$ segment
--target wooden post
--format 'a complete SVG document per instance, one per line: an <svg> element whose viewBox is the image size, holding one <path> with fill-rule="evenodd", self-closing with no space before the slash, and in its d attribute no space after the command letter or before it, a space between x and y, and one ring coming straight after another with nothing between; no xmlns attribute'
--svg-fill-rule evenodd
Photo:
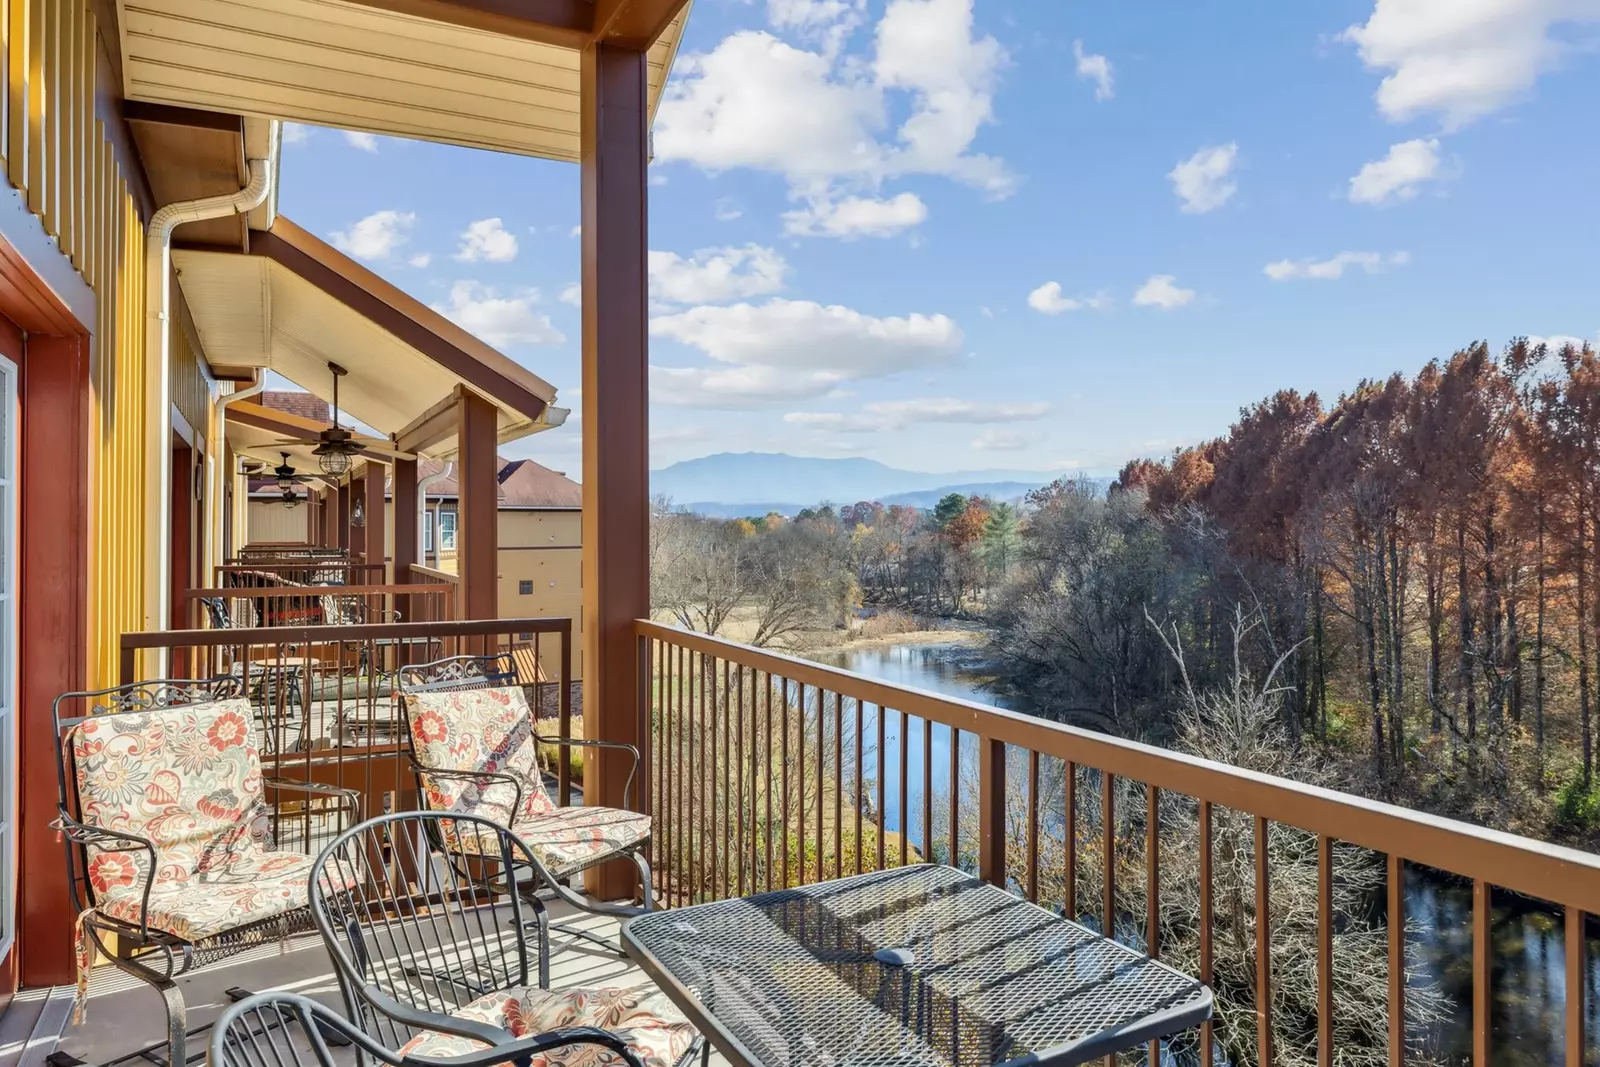
<svg viewBox="0 0 1600 1067"><path fill-rule="evenodd" d="M336 510L334 525L337 547L342 548L353 554L354 550L350 527L351 504L353 500L352 485L349 481L343 481L338 487L336 497Z"/></svg>
<svg viewBox="0 0 1600 1067"><path fill-rule="evenodd" d="M362 505L364 513L364 563L381 565L385 563L386 552L385 487L387 468L382 464L369 460L367 464ZM362 584L381 584L381 575L375 576L369 571L362 576Z"/></svg>
<svg viewBox="0 0 1600 1067"><path fill-rule="evenodd" d="M580 63L581 110L583 499L582 538L584 720L588 737L638 745L637 660L633 623L649 611L648 541L647 190L648 123L645 55L639 51L598 42L582 52ZM622 808L628 762L609 750L599 750L593 777L585 775L585 803ZM587 890L606 900L632 896L637 880L633 867L612 863L586 873Z"/></svg>
<svg viewBox="0 0 1600 1067"><path fill-rule="evenodd" d="M1006 798L1006 746L1002 741L979 737L979 876L992 884L1003 887L1007 885ZM952 865L959 859L953 858Z"/></svg>
<svg viewBox="0 0 1600 1067"><path fill-rule="evenodd" d="M392 489L394 524L391 583L406 584L410 581L410 566L419 562L418 461L396 459L392 468ZM410 614L402 609L404 616L410 619Z"/></svg>
<svg viewBox="0 0 1600 1067"><path fill-rule="evenodd" d="M458 617L466 619L490 619L498 617L498 408L474 392L462 388L458 397L459 441L457 461L458 507L456 540L460 595L456 608Z"/></svg>

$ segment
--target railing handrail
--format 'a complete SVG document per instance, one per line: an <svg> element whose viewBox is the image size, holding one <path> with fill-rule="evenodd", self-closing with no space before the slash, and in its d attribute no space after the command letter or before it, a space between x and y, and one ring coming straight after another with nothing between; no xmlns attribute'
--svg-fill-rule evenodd
<svg viewBox="0 0 1600 1067"><path fill-rule="evenodd" d="M1590 914L1600 914L1600 855L1504 832L1077 728L960 698L867 677L849 671L648 620L635 620L635 634L777 674L785 679L912 715L983 739L1013 745L1313 833L1485 882Z"/></svg>
<svg viewBox="0 0 1600 1067"><path fill-rule="evenodd" d="M390 594L399 595L426 595L425 587L421 593L417 584L371 584L367 585L306 585L249 587L245 586L184 590L185 599L217 598L250 599Z"/></svg>
<svg viewBox="0 0 1600 1067"><path fill-rule="evenodd" d="M269 627L127 632L121 635L120 647L124 652L153 648L212 647L234 645L283 645L297 643L358 642L367 639L496 636L512 633L558 633L571 635L571 618L513 618L336 625L315 624Z"/></svg>
<svg viewBox="0 0 1600 1067"><path fill-rule="evenodd" d="M419 564L412 563L409 567L411 573L432 579L439 582L452 585L459 584L459 575L449 572Z"/></svg>

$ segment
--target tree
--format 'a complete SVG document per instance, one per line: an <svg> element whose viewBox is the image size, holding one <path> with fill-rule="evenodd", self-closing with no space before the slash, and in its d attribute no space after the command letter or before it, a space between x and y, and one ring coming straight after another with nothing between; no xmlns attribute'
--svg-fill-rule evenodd
<svg viewBox="0 0 1600 1067"><path fill-rule="evenodd" d="M933 519L937 527L941 530L946 529L951 522L965 512L967 508L967 499L960 493L950 493L943 497L937 502L933 511Z"/></svg>
<svg viewBox="0 0 1600 1067"><path fill-rule="evenodd" d="M982 550L992 579L1003 580L1009 572L1017 540L1020 523L1015 508L1008 504L1001 502L995 504L990 511L982 536Z"/></svg>

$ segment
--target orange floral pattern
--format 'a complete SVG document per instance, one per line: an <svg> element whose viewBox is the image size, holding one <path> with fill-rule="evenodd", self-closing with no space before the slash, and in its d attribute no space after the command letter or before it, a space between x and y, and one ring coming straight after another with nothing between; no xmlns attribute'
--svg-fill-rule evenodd
<svg viewBox="0 0 1600 1067"><path fill-rule="evenodd" d="M685 1055L697 1033L665 995L651 987L630 988L585 988L555 992L529 988L516 988L487 995L455 1013L454 1017L502 1027L517 1038L573 1027L593 1027L609 1031L626 1043L647 1067L671 1067ZM529 1067L623 1067L624 1061L613 1052L595 1044L579 1044L552 1049L532 1059ZM418 1035L400 1050L403 1056L430 1057L460 1056L489 1046L474 1039L431 1032Z"/></svg>
<svg viewBox="0 0 1600 1067"><path fill-rule="evenodd" d="M88 719L71 730L81 822L144 837L156 846L156 866L147 913L142 905L149 858L145 851L96 846L87 848L87 873L96 912L137 926L143 918L153 928L193 942L307 906L306 882L313 857L271 850L268 810L263 799L259 753L251 735L249 702L243 698Z"/></svg>
<svg viewBox="0 0 1600 1067"><path fill-rule="evenodd" d="M557 808L547 792L539 766L533 717L521 687L511 686L405 694L413 751L422 769L423 795L430 810L473 815L510 828L554 876L577 871L603 857L640 844L651 836L650 816L623 810L599 807ZM498 840L490 831L460 833L452 822L443 827L447 846L465 853L499 852ZM480 783L426 774L426 768L465 772L492 772L511 776L521 788L521 805L511 784L494 781Z"/></svg>

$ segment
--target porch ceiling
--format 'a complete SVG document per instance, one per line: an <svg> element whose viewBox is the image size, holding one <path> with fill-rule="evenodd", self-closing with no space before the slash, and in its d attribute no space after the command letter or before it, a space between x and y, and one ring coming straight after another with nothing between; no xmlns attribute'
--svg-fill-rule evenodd
<svg viewBox="0 0 1600 1067"><path fill-rule="evenodd" d="M125 94L130 99L246 115L258 115L569 161L580 158L579 56L588 40L610 38L648 46L648 104L653 115L687 16L686 0L523 0L516 4L474 0L119 0Z"/></svg>
<svg viewBox="0 0 1600 1067"><path fill-rule="evenodd" d="M549 427L556 390L533 374L281 217L270 231L255 234L249 254L197 248L174 249L173 262L202 347L210 361L220 365L271 369L325 400L332 401L332 380L327 363L336 362L349 372L340 382L340 409L387 438L394 436L459 388L469 389L493 403L499 412L498 437L503 443ZM431 442L427 453L438 458L455 453L454 433Z"/></svg>

